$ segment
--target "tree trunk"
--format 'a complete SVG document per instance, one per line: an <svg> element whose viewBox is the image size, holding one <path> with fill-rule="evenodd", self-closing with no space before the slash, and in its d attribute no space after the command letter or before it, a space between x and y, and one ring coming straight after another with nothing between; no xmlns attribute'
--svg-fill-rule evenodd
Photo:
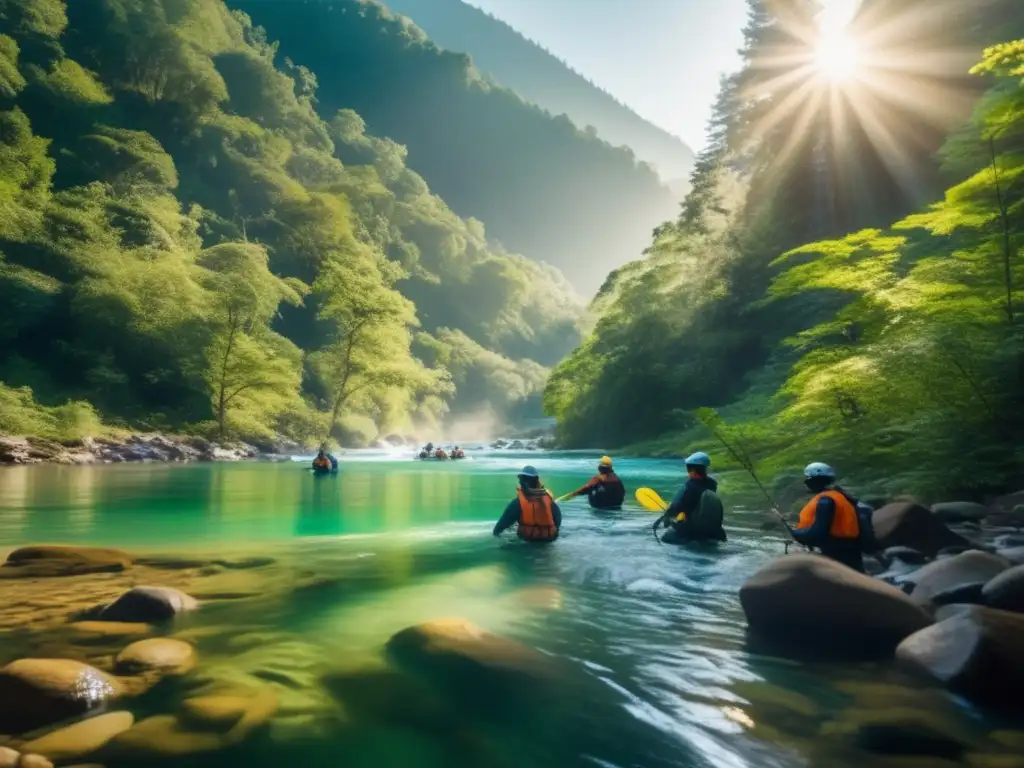
<svg viewBox="0 0 1024 768"><path fill-rule="evenodd" d="M238 319L233 312L229 312L229 333L222 361L219 379L217 415L218 427L218 436L222 441L225 437L226 430L227 386L227 370L238 326Z"/></svg>
<svg viewBox="0 0 1024 768"><path fill-rule="evenodd" d="M1004 278L1006 294L1006 302L1005 311L1010 325L1014 324L1015 317L1012 296L1013 287L1012 272L1012 246L1008 208L1004 198L999 174L997 150L994 137L990 137L989 144L997 203L999 208L1003 233Z"/></svg>

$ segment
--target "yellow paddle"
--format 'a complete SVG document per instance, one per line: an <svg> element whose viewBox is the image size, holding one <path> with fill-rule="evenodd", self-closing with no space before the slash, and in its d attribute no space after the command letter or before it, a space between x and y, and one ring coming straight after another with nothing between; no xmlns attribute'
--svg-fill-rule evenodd
<svg viewBox="0 0 1024 768"><path fill-rule="evenodd" d="M555 499L555 503L556 502L560 503L568 500L573 497L573 493L571 493L559 497Z"/></svg>
<svg viewBox="0 0 1024 768"><path fill-rule="evenodd" d="M652 489L648 488L639 488L635 493L635 497L640 504L647 510L653 512L665 512L668 508L668 504L661 498L659 494Z"/></svg>

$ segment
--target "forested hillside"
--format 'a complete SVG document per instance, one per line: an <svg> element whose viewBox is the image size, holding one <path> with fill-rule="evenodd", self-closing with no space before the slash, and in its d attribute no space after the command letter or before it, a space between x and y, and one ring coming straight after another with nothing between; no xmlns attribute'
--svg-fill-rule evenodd
<svg viewBox="0 0 1024 768"><path fill-rule="evenodd" d="M673 195L649 166L637 163L631 151L613 147L573 125L567 117L554 117L482 78L465 54L442 51L429 41L418 27L371 0L229 0L230 5L247 13L281 44L280 54L315 72L319 80L318 109L324 118L347 106L364 117L372 133L395 140L409 148L408 162L458 214L482 220L491 236L513 251L558 267L580 291L595 292L609 271L640 255L654 227L678 210Z"/></svg>
<svg viewBox="0 0 1024 768"><path fill-rule="evenodd" d="M666 183L687 180L693 168L694 153L682 140L648 122L551 53L492 15L461 0L385 0L387 6L397 12L408 16L425 31L433 42L449 50L468 53L479 71L553 114L566 114L579 128L594 127L601 138L616 146L628 146L642 160L652 165Z"/></svg>
<svg viewBox="0 0 1024 768"><path fill-rule="evenodd" d="M549 366L574 344L581 304L557 270L489 247L482 223L457 217L405 163L405 147L369 132L360 116L334 94L330 111L317 115L317 73L277 56L276 46L242 14L215 0L0 0L0 404L0 432L66 436L94 433L98 413L109 423L265 439L281 434L304 440L332 434L352 445L390 431L432 427L450 410L489 408L502 415L537 397ZM380 93L381 102L404 98L398 93Z"/></svg>
<svg viewBox="0 0 1024 768"><path fill-rule="evenodd" d="M709 132L710 146L698 159L691 193L679 218L659 228L647 258L621 269L595 303L601 317L592 336L552 375L545 404L559 420L560 437L566 445L646 443L647 448L674 452L706 446L727 463L728 457L706 428L709 424L760 462L765 476L817 460L835 462L846 476L892 491L981 493L1019 484L1024 462L1019 436L1024 426L1024 303L1024 42L1001 44L1024 36L1024 18L1014 0L972 3L865 0L850 32L863 48L861 68L850 81L831 81L815 65L814 4L800 0L751 0L743 68L724 85ZM721 408L726 428L707 407Z"/></svg>

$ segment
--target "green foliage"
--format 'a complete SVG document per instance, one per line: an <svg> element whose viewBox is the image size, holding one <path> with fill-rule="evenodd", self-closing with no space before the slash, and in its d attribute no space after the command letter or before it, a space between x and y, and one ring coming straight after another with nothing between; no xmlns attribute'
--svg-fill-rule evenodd
<svg viewBox="0 0 1024 768"><path fill-rule="evenodd" d="M30 72L34 82L47 90L54 98L76 103L80 105L104 105L112 103L113 99L109 92L95 76L72 59L65 58L55 62L49 71L45 72L36 66L30 67Z"/></svg>
<svg viewBox="0 0 1024 768"><path fill-rule="evenodd" d="M102 434L103 430L96 412L89 403L78 401L70 402L54 407L43 407L34 400L30 388L10 388L0 383L0 434L37 436L62 441L69 441Z"/></svg>
<svg viewBox="0 0 1024 768"><path fill-rule="evenodd" d="M1017 437L1024 426L1024 333L1021 328L1024 293L1024 144L1024 44L1017 42L990 47L973 73L988 79L963 127L952 131L941 158L954 183L923 210L887 203L894 225L882 227L873 212L851 205L833 221L815 202L821 190L839 188L844 176L816 163L815 149L786 144L798 128L783 121L768 132L749 133L771 110L778 78L764 54L782 43L787 31L766 4L754 3L744 71L723 83L709 150L699 158L691 195L679 220L659 228L646 260L617 271L594 305L599 314L593 335L553 373L545 393L546 410L559 418L559 434L567 445L643 443L676 452L717 437L729 458L724 465L781 477L815 459L836 464L848 480L879 492L983 495L1015 485L1024 464ZM888 194L886 177L866 168L858 179L878 186L882 200ZM831 234L807 246L794 239L824 231ZM920 160L920 179L934 171ZM791 151L792 165L775 162ZM886 0L871 0L879 13Z"/></svg>
<svg viewBox="0 0 1024 768"><path fill-rule="evenodd" d="M0 380L11 388L31 385L37 407L20 395L18 408L50 435L46 414L69 398L90 402L109 423L199 429L217 436L322 438L328 432L347 440L370 440L379 432L434 427L460 397L444 364L426 364L413 353L413 333L456 327L483 347L462 369L468 380L515 367L542 378L544 369L527 356L552 362L576 341L582 307L560 273L489 245L482 224L457 217L406 164L405 147L371 134L355 112L334 110L330 126L317 115L317 74L287 60L275 65L276 45L242 13L229 11L221 0L77 0L72 4L0 1L0 98L6 101L0 115L0 299L7 310L0 323ZM489 386L509 412L536 389Z"/></svg>

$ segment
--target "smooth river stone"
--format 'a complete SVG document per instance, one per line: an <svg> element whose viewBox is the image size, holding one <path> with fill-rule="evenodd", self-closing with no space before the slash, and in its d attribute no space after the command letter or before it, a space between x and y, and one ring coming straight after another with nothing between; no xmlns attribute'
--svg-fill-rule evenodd
<svg viewBox="0 0 1024 768"><path fill-rule="evenodd" d="M121 690L117 681L96 669L80 662L63 659L20 659L0 669L0 731L22 733L84 713L121 694Z"/></svg>
<svg viewBox="0 0 1024 768"><path fill-rule="evenodd" d="M43 756L36 754L23 754L20 760L18 768L54 768L53 762Z"/></svg>
<svg viewBox="0 0 1024 768"><path fill-rule="evenodd" d="M108 640L129 639L135 639L147 637L155 632L155 627L149 624L141 623L91 621L69 623L68 628L73 634L73 639L82 642L100 642Z"/></svg>
<svg viewBox="0 0 1024 768"><path fill-rule="evenodd" d="M183 641L169 638L151 638L134 642L118 654L115 660L115 671L119 674L131 675L155 672L161 675L182 675L194 669L198 661L193 646Z"/></svg>
<svg viewBox="0 0 1024 768"><path fill-rule="evenodd" d="M132 727L135 718L128 712L115 712L94 717L55 731L25 744L22 748L24 752L39 754L51 760L61 762L85 757L97 751L116 736Z"/></svg>
<svg viewBox="0 0 1024 768"><path fill-rule="evenodd" d="M20 753L10 748L6 747L0 746L0 768L16 768L20 758Z"/></svg>

